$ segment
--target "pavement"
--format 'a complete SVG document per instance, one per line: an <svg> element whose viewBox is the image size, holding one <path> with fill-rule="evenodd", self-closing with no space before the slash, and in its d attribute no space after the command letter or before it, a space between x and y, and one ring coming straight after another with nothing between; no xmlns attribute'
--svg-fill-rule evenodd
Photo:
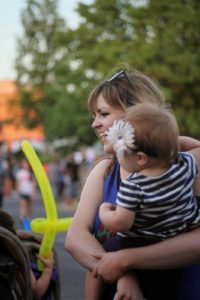
<svg viewBox="0 0 200 300"><path fill-rule="evenodd" d="M84 281L85 273L85 269L80 266L64 249L65 233L59 233L56 238L55 246L54 247L58 255L59 261L60 280L61 286L61 296L60 300L83 300ZM19 216L18 197L14 191L10 196L5 198L3 208L16 220L17 228L21 228L21 225L19 221ZM73 217L77 204L76 200L71 203L67 203L63 201L56 203L59 218L68 217ZM43 202L39 196L38 198L34 200L33 207L33 218L45 217L45 211Z"/></svg>

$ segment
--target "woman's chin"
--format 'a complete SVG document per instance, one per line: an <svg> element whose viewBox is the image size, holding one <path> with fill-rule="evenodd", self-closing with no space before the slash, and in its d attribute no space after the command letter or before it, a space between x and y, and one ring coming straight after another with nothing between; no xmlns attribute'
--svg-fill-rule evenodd
<svg viewBox="0 0 200 300"><path fill-rule="evenodd" d="M104 153L109 154L113 154L114 152L112 146L107 144L108 145L103 145L103 149Z"/></svg>

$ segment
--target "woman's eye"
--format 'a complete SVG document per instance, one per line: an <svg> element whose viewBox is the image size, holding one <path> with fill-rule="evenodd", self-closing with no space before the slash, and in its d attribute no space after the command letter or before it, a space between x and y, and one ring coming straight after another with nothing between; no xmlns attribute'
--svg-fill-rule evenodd
<svg viewBox="0 0 200 300"><path fill-rule="evenodd" d="M107 112L101 112L101 115L104 117L110 114Z"/></svg>

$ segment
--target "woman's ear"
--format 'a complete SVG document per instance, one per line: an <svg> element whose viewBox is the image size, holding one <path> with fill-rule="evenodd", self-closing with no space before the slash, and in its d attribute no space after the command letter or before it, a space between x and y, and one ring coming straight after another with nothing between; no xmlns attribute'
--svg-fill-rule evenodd
<svg viewBox="0 0 200 300"><path fill-rule="evenodd" d="M139 152L141 151L137 152L137 162L138 166L142 167L147 164L148 160L148 156L143 152Z"/></svg>

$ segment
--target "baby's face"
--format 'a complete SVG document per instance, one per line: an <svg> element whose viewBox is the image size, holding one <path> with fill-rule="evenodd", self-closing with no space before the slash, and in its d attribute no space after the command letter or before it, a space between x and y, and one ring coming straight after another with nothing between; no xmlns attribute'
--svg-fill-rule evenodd
<svg viewBox="0 0 200 300"><path fill-rule="evenodd" d="M133 173L138 171L139 169L139 167L137 161L137 153L131 151L131 152L126 151L122 154L119 154L117 157L118 161L122 168L128 172L129 173Z"/></svg>

